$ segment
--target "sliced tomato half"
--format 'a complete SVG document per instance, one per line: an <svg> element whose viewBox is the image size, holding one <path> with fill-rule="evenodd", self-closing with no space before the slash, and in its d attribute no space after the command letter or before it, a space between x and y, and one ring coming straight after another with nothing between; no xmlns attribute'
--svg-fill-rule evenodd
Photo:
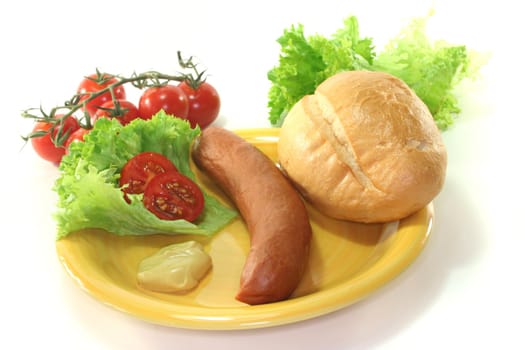
<svg viewBox="0 0 525 350"><path fill-rule="evenodd" d="M158 174L174 171L178 171L176 167L167 157L159 153L151 152L143 152L130 159L124 166L121 172L119 183L125 193L134 194L143 193L147 184L152 178Z"/></svg>
<svg viewBox="0 0 525 350"><path fill-rule="evenodd" d="M145 189L143 199L144 206L159 218L166 220L172 220L183 219L191 222L197 219L201 213L204 207L204 196L198 185L189 178L176 171L170 171L155 176L150 180Z"/></svg>

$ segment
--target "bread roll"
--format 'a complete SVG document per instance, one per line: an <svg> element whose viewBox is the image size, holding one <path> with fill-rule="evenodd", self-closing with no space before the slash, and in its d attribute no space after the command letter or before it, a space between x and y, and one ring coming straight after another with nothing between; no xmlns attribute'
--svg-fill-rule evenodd
<svg viewBox="0 0 525 350"><path fill-rule="evenodd" d="M335 218L367 223L392 221L405 217L426 206L440 191L444 183L447 159L446 150L439 131L427 107L406 84L399 79L386 73L365 71L340 72L320 84L313 95L304 96L289 112L281 128L278 150L279 162L283 170L294 183L308 201L324 214Z"/></svg>

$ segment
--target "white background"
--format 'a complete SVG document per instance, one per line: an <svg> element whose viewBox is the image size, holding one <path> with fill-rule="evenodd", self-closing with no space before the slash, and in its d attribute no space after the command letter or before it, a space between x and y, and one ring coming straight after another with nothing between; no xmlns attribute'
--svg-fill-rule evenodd
<svg viewBox="0 0 525 350"><path fill-rule="evenodd" d="M3 326L0 347L69 349L291 349L442 349L479 348L524 349L524 249L523 206L524 114L521 104L524 98L523 16L511 1L462 2L458 1L267 1L253 2L213 1L108 1L72 2L21 0L0 4L0 105L4 122L1 129L2 151L1 187L2 201L0 316ZM362 302L326 316L281 327L246 331L194 331L151 325L101 304L79 288L59 264L54 248L55 228L51 216L56 198L51 188L58 173L55 167L39 159L19 138L32 126L20 118L20 111L29 107L52 107L70 97L81 77L96 69L123 74L151 69L168 73L177 71L176 51L196 56L209 68L209 81L218 88L224 105L218 123L228 128L267 127L267 72L277 61L279 48L275 41L285 27L301 22L309 33L329 34L340 27L345 16L357 14L363 35L373 37L378 48L396 34L412 17L425 15L432 6L436 11L427 28L431 37L465 45L472 49L492 54L478 81L465 83L458 91L463 111L454 126L443 134L449 153L447 181L441 194L435 199L436 226L426 248L406 272Z"/></svg>

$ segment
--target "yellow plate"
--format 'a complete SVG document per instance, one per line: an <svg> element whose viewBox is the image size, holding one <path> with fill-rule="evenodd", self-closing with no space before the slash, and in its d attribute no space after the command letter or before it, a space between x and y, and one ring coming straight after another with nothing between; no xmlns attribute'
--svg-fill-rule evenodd
<svg viewBox="0 0 525 350"><path fill-rule="evenodd" d="M238 289L240 275L249 247L249 235L241 218L234 221L221 232L210 238L186 235L174 236L120 237L103 231L89 230L73 233L56 243L57 254L65 269L83 289L104 303L147 321L163 325L195 329L247 329L274 326L305 320L343 308L364 298L403 271L418 255L423 248L432 229L433 209L431 205L401 221L385 224L360 224L335 220L323 216L312 207L308 207L314 234L309 265L302 281L291 298L285 301L265 305L251 306L236 301L234 297ZM139 262L165 245L190 239L199 240L212 257L213 268L197 288L186 294L163 294L138 289L136 283L136 273ZM279 135L279 129L238 130L240 135L258 147L272 159L277 159L276 143ZM220 191L202 174L194 168L200 182L211 192L221 196Z"/></svg>

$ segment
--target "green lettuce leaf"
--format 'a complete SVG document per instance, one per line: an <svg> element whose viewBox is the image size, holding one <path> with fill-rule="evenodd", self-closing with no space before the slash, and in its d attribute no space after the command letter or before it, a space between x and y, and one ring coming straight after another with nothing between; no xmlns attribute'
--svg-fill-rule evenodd
<svg viewBox="0 0 525 350"><path fill-rule="evenodd" d="M101 119L97 121L93 130L85 136L85 141L72 144L68 155L63 158L59 168L61 173L55 184L54 189L58 195L57 211L54 216L57 223L57 239L63 238L72 232L88 228L98 228L120 235L177 234L196 234L211 235L222 228L237 216L237 212L225 206L212 196L204 192L205 204L203 212L197 221L193 223L183 220L168 221L159 219L142 205L141 195L130 195L131 203L126 202L118 185L119 173L124 164L136 154L147 151L158 152L170 159L183 174L195 180L195 176L190 167L190 148L193 141L201 131L197 128L193 130L187 122L160 112L150 120L138 119L123 127L117 120Z"/></svg>
<svg viewBox="0 0 525 350"><path fill-rule="evenodd" d="M376 53L372 39L360 37L357 17L351 16L345 20L343 28L337 30L333 36L328 38L317 35L305 37L303 25L293 26L284 32L277 42L282 46L278 65L269 71L268 77L271 82L268 105L270 123L274 126L280 126L291 107L305 95L313 93L318 85L327 78L341 71L356 70L371 70L388 72L398 77L407 83L428 107L438 127L445 131L454 121L455 116L460 112L458 100L454 93L454 89L460 81L466 78L475 78L483 62L474 57L478 54L470 51L463 45L451 45L444 41L431 42L426 33L426 25L433 12L426 16L415 19L385 46L381 53Z"/></svg>
<svg viewBox="0 0 525 350"><path fill-rule="evenodd" d="M477 68L472 66L474 53L468 51L465 45L453 46L444 41L431 42L426 35L426 26L431 13L429 16L415 19L395 38L390 41L385 48L377 57L374 63L374 69L389 72L407 83L428 107L440 129L445 130L453 124L455 116L461 111L458 100L454 93L454 88L462 79L476 76Z"/></svg>
<svg viewBox="0 0 525 350"><path fill-rule="evenodd" d="M283 35L276 41L281 45L281 54L279 58L279 64L270 70L267 75L272 84L269 91L269 100L268 104L271 124L275 126L280 126L292 106L305 95L312 94L320 83L337 72L344 70L364 69L368 68L374 57L372 42L370 38L360 38L359 33L357 18L349 17L344 23L344 27L335 33L332 38L327 38L320 35L305 37L303 25L294 26L285 30Z"/></svg>

